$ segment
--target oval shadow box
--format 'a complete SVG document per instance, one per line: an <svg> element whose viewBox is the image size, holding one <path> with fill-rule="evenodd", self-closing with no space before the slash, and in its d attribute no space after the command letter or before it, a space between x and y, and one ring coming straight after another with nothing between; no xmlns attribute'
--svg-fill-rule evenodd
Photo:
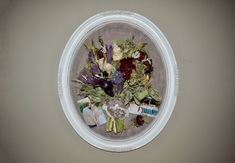
<svg viewBox="0 0 235 163"><path fill-rule="evenodd" d="M178 75L177 66L173 51L169 43L159 28L146 18L138 14L126 11L108 11L96 15L88 19L79 26L74 32L67 43L65 47L60 61L58 75L58 85L59 95L63 110L68 120L76 132L87 142L96 147L107 151L122 152L136 149L148 143L158 135L164 127L169 119L173 110L176 101L178 85Z"/></svg>

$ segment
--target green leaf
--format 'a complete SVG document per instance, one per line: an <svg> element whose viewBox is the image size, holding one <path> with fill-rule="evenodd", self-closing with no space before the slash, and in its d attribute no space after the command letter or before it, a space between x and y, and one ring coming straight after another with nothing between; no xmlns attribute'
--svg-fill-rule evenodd
<svg viewBox="0 0 235 163"><path fill-rule="evenodd" d="M124 105L128 104L132 98L133 97L132 93L128 90L126 90L122 92L120 96L121 96L122 100L124 101Z"/></svg>
<svg viewBox="0 0 235 163"><path fill-rule="evenodd" d="M92 95L88 95L89 99L92 99L90 100L94 103L100 103L102 101L99 97Z"/></svg>
<svg viewBox="0 0 235 163"><path fill-rule="evenodd" d="M149 92L149 96L151 96L155 101L160 102L161 100L161 99L160 95L158 91L151 87L150 87L148 91Z"/></svg>
<svg viewBox="0 0 235 163"><path fill-rule="evenodd" d="M140 101L146 97L148 96L148 90L147 89L141 92L136 92L134 96Z"/></svg>

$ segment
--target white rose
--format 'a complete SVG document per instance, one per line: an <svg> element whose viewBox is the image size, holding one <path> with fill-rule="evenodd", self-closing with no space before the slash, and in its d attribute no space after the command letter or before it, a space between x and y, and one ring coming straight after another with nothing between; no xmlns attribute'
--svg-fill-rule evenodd
<svg viewBox="0 0 235 163"><path fill-rule="evenodd" d="M102 58L98 60L98 64L100 69L103 71L106 71L109 75L112 71L113 70L115 69L113 65L108 63L103 59L105 58Z"/></svg>
<svg viewBox="0 0 235 163"><path fill-rule="evenodd" d="M113 60L116 61L123 59L122 58L122 53L120 48L115 44L113 44Z"/></svg>
<svg viewBox="0 0 235 163"><path fill-rule="evenodd" d="M108 63L107 62L104 66L104 69L109 75L112 71L113 70L115 69L114 66Z"/></svg>

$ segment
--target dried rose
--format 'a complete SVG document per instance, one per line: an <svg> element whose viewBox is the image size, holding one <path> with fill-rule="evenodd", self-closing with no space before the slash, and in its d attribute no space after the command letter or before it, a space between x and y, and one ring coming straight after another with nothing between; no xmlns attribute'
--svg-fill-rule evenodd
<svg viewBox="0 0 235 163"><path fill-rule="evenodd" d="M139 51L139 57L136 59L140 61L144 60L146 55L145 52L141 51Z"/></svg>
<svg viewBox="0 0 235 163"><path fill-rule="evenodd" d="M105 57L104 56L103 48L99 49L99 51L97 53L97 58L98 60Z"/></svg>
<svg viewBox="0 0 235 163"><path fill-rule="evenodd" d="M125 80L129 80L131 76L132 70L134 69L135 71L136 67L134 63L133 64L134 59L129 57L130 58L125 58L120 61L120 65L119 70L122 74L122 75Z"/></svg>

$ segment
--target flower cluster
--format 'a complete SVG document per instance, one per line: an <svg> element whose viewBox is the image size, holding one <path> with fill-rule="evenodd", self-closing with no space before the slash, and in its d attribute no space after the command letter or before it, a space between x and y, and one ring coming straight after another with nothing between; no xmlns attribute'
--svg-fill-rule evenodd
<svg viewBox="0 0 235 163"><path fill-rule="evenodd" d="M82 96L86 96L90 98L94 103L105 102L109 102L115 98L119 98L126 106L132 99L137 103L135 104L140 104L140 101L146 98L150 98L158 104L160 100L159 92L152 88L150 83L151 75L153 70L152 61L149 57L147 52L145 48L146 43L142 43L136 44L134 41L134 37L130 39L113 41L114 42L110 45L105 44L102 38L100 36L98 39L100 44L99 48L96 47L94 42L92 39L91 45L84 45L88 50L88 58L85 66L79 74L78 79L82 84L80 91ZM97 93L90 94L93 90L89 89L94 89Z"/></svg>

